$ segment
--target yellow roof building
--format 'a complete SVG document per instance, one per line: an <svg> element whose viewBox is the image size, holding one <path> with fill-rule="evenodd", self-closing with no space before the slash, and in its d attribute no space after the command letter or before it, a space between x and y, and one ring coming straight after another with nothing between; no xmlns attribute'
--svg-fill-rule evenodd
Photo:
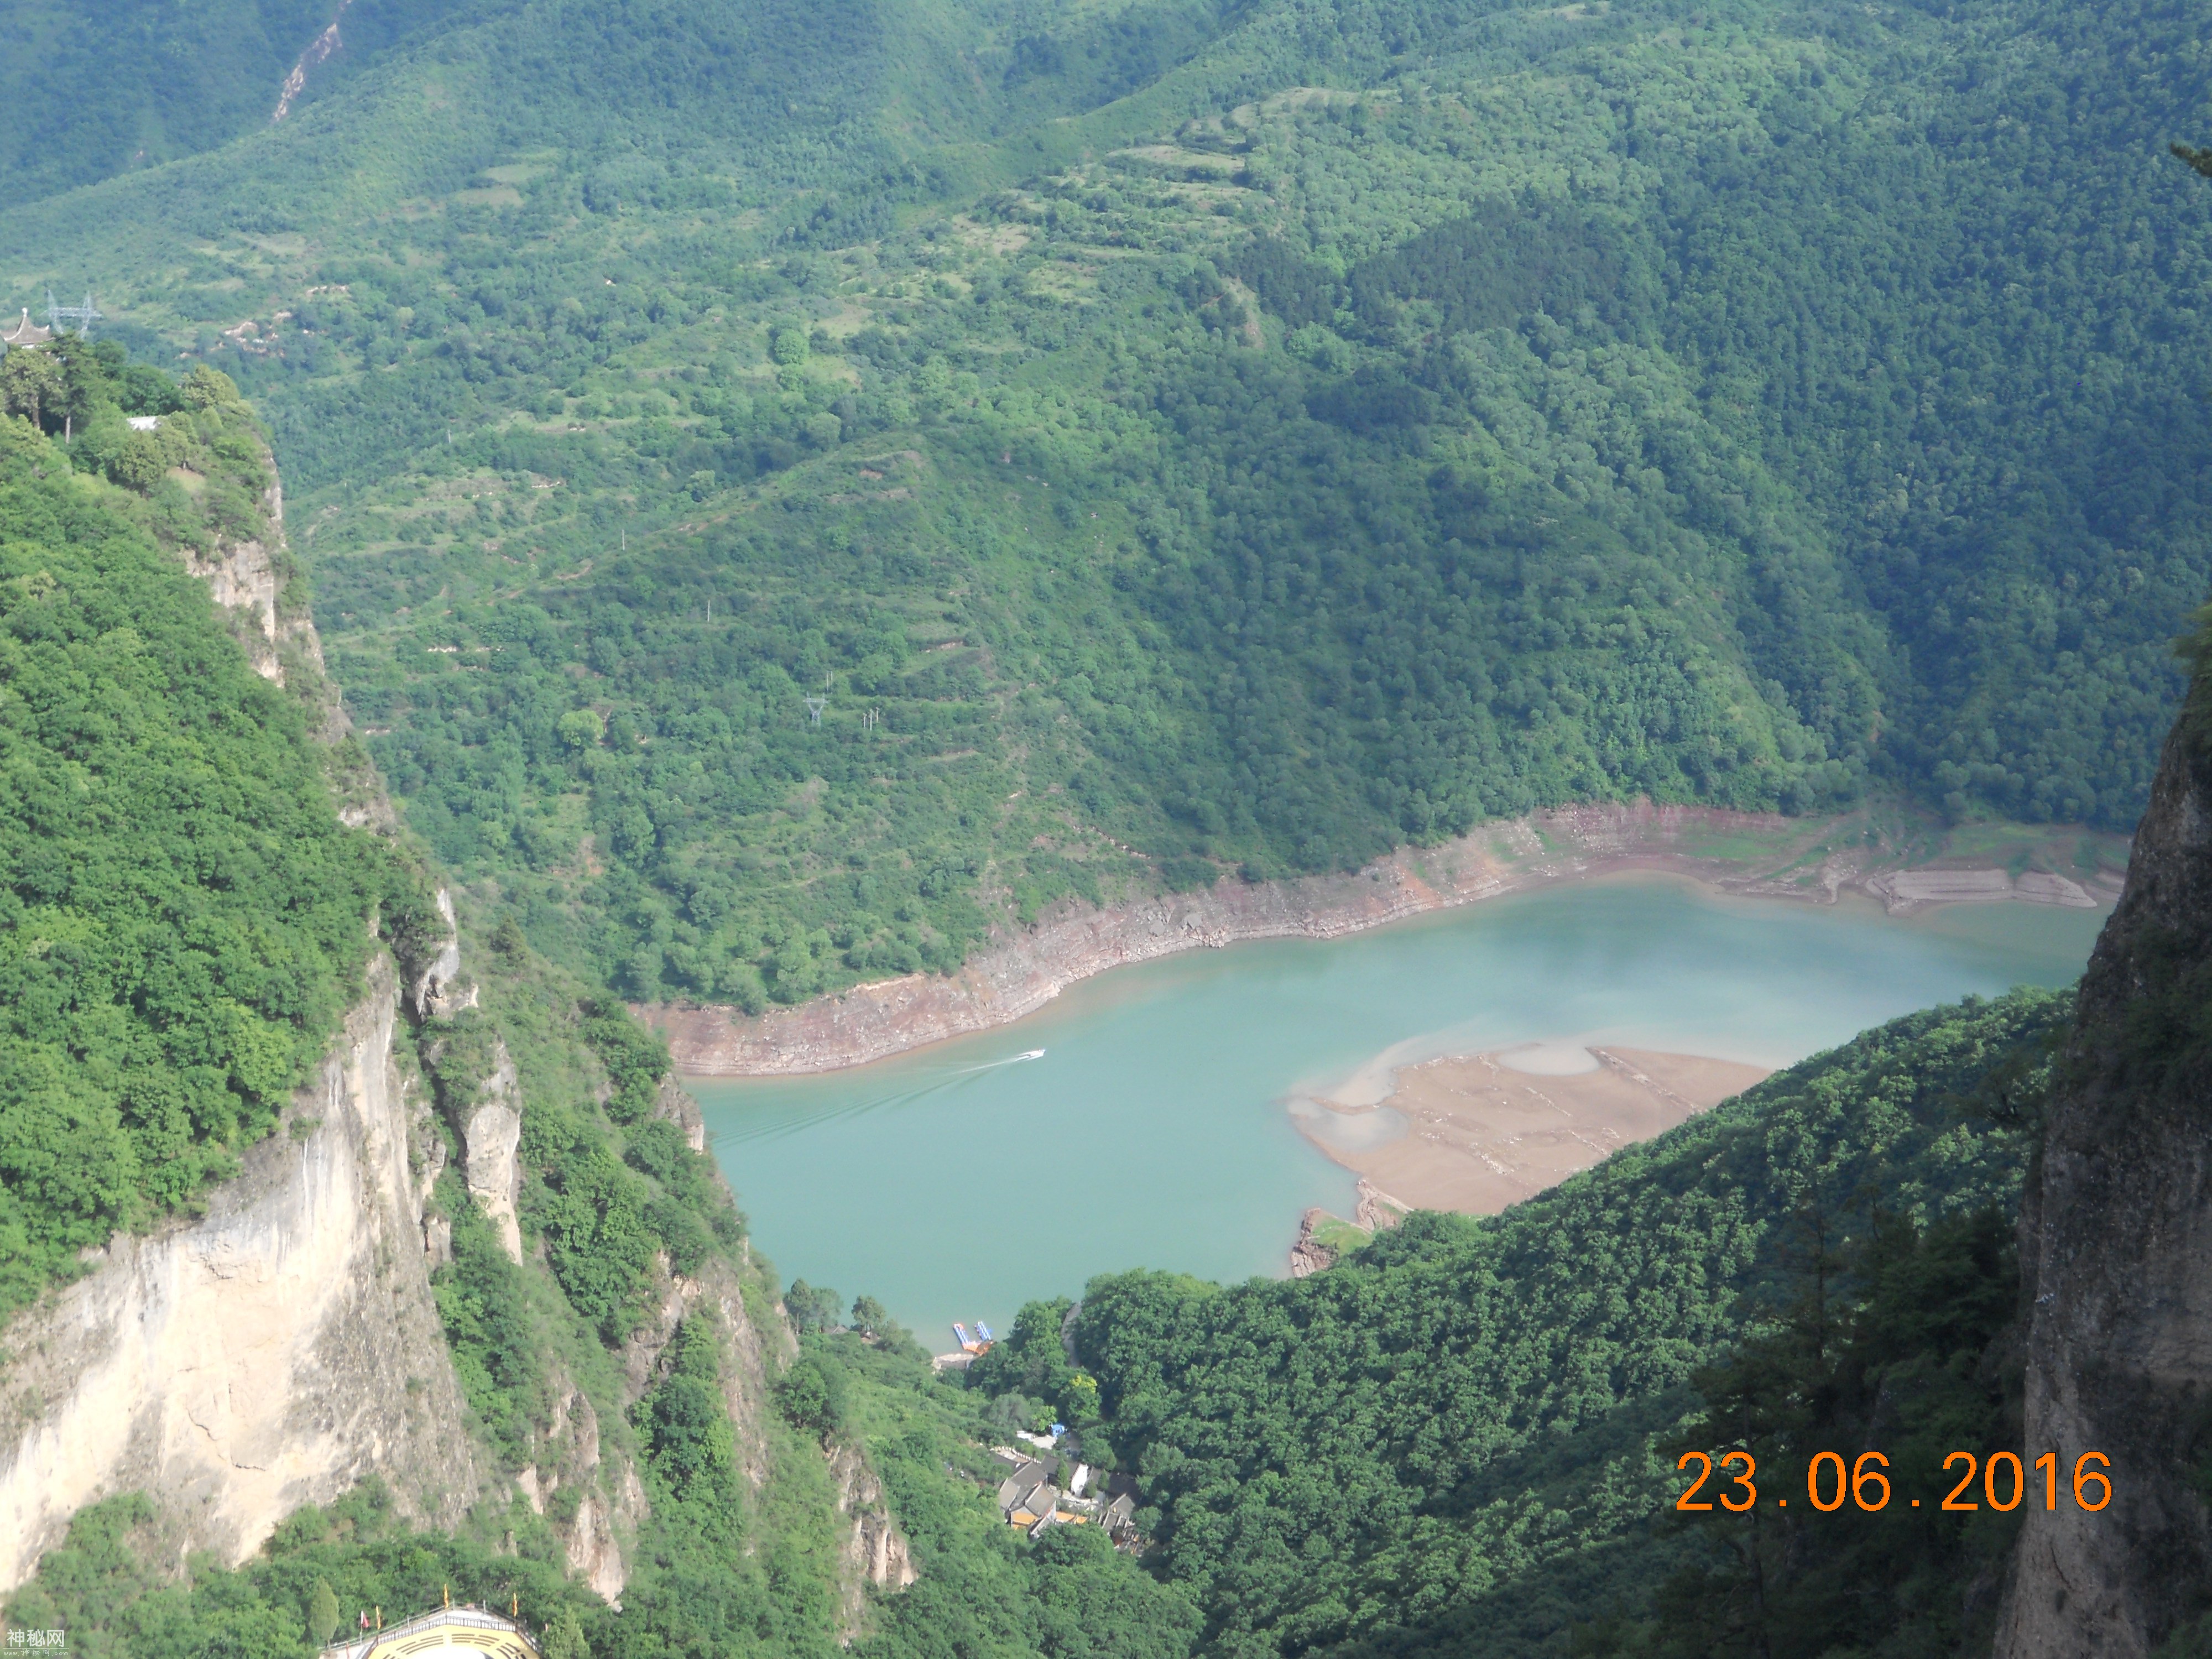
<svg viewBox="0 0 2212 1659"><path fill-rule="evenodd" d="M542 1659L538 1645L520 1624L507 1616L471 1607L449 1607L430 1612L378 1632L362 1633L349 1640L336 1642L323 1650L322 1659L474 1659L475 1655L491 1659Z"/></svg>

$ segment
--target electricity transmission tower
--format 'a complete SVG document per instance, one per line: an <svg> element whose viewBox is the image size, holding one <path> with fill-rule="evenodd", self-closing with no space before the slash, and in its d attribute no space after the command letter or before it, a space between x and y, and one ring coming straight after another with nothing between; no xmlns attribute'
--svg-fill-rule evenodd
<svg viewBox="0 0 2212 1659"><path fill-rule="evenodd" d="M811 724L817 728L820 725L827 698L819 696L806 696L804 701L811 718Z"/></svg>
<svg viewBox="0 0 2212 1659"><path fill-rule="evenodd" d="M99 312L89 292L86 294L82 304L78 306L63 306L57 303L52 291L50 288L47 294L47 313L51 327L58 334L73 325L79 335L88 337L92 323L104 319L104 314Z"/></svg>

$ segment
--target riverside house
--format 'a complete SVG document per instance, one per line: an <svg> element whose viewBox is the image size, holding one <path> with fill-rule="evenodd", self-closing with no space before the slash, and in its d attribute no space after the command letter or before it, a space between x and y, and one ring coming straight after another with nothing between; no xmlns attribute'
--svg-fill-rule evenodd
<svg viewBox="0 0 2212 1659"><path fill-rule="evenodd" d="M1032 1539L1057 1524L1097 1524L1102 1526L1118 1546L1133 1547L1139 1541L1133 1518L1135 1498L1124 1475L1114 1478L1121 1490L1109 1500L1082 1495L1093 1473L1087 1465L1077 1464L1064 1490L1055 1484L1056 1462L1023 1455L1011 1448L997 1448L994 1453L1012 1470L1000 1484L996 1498L1002 1515L1010 1524L1023 1528Z"/></svg>

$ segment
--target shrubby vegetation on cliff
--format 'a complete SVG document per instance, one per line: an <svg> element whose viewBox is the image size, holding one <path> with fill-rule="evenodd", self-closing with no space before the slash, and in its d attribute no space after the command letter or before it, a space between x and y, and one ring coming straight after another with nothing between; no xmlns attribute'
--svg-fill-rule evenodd
<svg viewBox="0 0 2212 1659"><path fill-rule="evenodd" d="M120 422L111 376L85 372L76 355L16 350L0 360L0 392L14 407L26 386L51 380L85 435L67 453L21 414L0 414L0 1316L11 1311L112 1235L185 1207L272 1127L357 994L378 918L390 929L428 905L416 874L381 842L342 825L304 708L257 675L175 550L256 533L267 463L251 418L222 376L197 369L183 387L137 370L122 383L173 407L161 434L129 434L123 447L173 431L179 482L164 468L116 489L76 472L71 462Z"/></svg>

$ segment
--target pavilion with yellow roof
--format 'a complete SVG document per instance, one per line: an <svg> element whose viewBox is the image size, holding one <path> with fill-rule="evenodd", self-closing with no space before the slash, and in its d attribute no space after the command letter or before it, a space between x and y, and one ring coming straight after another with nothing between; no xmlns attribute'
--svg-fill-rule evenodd
<svg viewBox="0 0 2212 1659"><path fill-rule="evenodd" d="M395 1625L333 1643L323 1649L321 1659L543 1659L538 1644L518 1619L473 1606L455 1607L449 1605Z"/></svg>

